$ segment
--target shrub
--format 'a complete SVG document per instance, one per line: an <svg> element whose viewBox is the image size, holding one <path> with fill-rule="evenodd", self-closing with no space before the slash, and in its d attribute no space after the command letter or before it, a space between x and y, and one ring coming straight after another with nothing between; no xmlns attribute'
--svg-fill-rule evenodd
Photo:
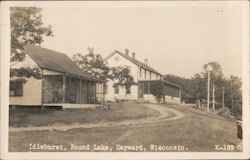
<svg viewBox="0 0 250 160"><path fill-rule="evenodd" d="M150 88L151 86L150 90L152 95L153 94L155 96L158 103L160 102L162 97L163 97L163 103L164 101L164 95L165 97L164 90L164 83L161 81L155 81L157 82L152 82Z"/></svg>

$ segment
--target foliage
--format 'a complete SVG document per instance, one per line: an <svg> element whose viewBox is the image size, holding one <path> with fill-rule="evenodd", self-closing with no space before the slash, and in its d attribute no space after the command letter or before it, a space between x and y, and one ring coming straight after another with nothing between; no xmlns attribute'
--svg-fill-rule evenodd
<svg viewBox="0 0 250 160"><path fill-rule="evenodd" d="M230 107L233 108L235 107L233 106L240 104L238 103L242 103L242 92L241 87L242 83L240 78L235 76L230 76L228 80L227 78L225 85L226 91L225 104Z"/></svg>
<svg viewBox="0 0 250 160"><path fill-rule="evenodd" d="M120 66L116 67L111 68L111 76L113 80L117 81L117 84L128 89L134 84L135 84L133 77L130 74L130 72L128 68Z"/></svg>
<svg viewBox="0 0 250 160"><path fill-rule="evenodd" d="M25 59L25 55L24 46L28 44L31 44L38 45L42 43L44 39L44 36L53 36L52 31L52 27L50 26L44 26L42 19L41 8L31 7L10 7L10 13L11 35L11 55L10 57L11 65L15 65L16 63L21 62ZM15 68L15 69L11 68L10 72L10 76L30 77L39 78L41 77L40 73L37 68L35 68L23 67L19 69Z"/></svg>
<svg viewBox="0 0 250 160"><path fill-rule="evenodd" d="M150 89L151 93L155 96L158 103L160 102L161 98L163 98L163 102L165 100L164 96L165 97L164 83L161 81L153 81L152 83L151 81Z"/></svg>
<svg viewBox="0 0 250 160"><path fill-rule="evenodd" d="M17 82L26 83L28 81L26 79L22 78L18 78L14 80L11 80L11 82Z"/></svg>
<svg viewBox="0 0 250 160"><path fill-rule="evenodd" d="M36 68L22 67L21 68L17 68L19 69L15 68L11 69L10 74L11 77L19 77L28 78L33 77L37 79L40 79L41 77L41 73L40 69Z"/></svg>
<svg viewBox="0 0 250 160"><path fill-rule="evenodd" d="M207 73L210 72L210 83L211 83L210 87L210 92L215 92L214 93L215 95L215 101L221 101L221 95L223 86L225 82L225 78L222 71L221 65L217 62L209 62L203 66L204 70L204 72L202 72L204 79L207 79L208 75L209 74ZM208 72L208 67L212 68L209 70ZM211 94L213 93L209 93Z"/></svg>
<svg viewBox="0 0 250 160"><path fill-rule="evenodd" d="M204 70L204 72L202 73L204 77L207 77L208 67L212 68L210 69L211 71L210 70L211 81L216 84L221 82L223 77L222 69L219 63L217 62L210 62L208 63L203 66Z"/></svg>
<svg viewBox="0 0 250 160"><path fill-rule="evenodd" d="M130 73L129 69L126 66L110 67L105 64L105 62L100 54L94 54L94 48L88 48L88 54L84 55L80 53L73 55L73 60L83 71L87 71L90 75L96 78L98 78L105 82L109 80L109 79L112 80L116 81L116 84L126 88L127 89L128 89L134 84L134 80Z"/></svg>
<svg viewBox="0 0 250 160"><path fill-rule="evenodd" d="M41 44L43 41L43 37L46 36L52 36L52 27L50 26L45 27L42 21L42 19L41 8L31 7L11 7L10 10L11 35L11 62L16 62L24 60L25 57L24 46L28 44Z"/></svg>
<svg viewBox="0 0 250 160"><path fill-rule="evenodd" d="M92 48L88 48L89 53L85 55L80 54L82 53L78 53L74 55L73 56L73 61L84 71L91 75L91 76L102 80L105 81L108 79L106 78L112 78L110 74L109 73L111 69L106 65L105 64L103 59L100 54L94 54L94 49Z"/></svg>
<svg viewBox="0 0 250 160"><path fill-rule="evenodd" d="M211 78L211 87L214 83L215 87L215 98L216 104L222 106L223 88L224 90L224 103L226 107L231 108L231 111L236 115L242 114L241 113L242 107L241 102L242 104L242 91L241 87L242 83L240 78L236 76L225 77L223 74L222 69L219 63L215 62L209 62L203 66L203 71L200 73L196 73L194 76L190 78L180 77L173 75L165 75L164 79L174 83L176 83L182 86L183 86L182 93L182 101L186 102L187 103L194 103L198 100L205 102L206 102L207 94L207 84L208 66L212 67L211 68L210 72ZM212 86L210 89L210 93L212 91L211 90Z"/></svg>

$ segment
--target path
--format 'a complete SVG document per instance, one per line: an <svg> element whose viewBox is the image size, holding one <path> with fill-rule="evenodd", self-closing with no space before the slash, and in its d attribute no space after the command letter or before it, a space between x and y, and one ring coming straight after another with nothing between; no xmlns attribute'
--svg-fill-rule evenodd
<svg viewBox="0 0 250 160"><path fill-rule="evenodd" d="M154 117L146 117L141 119L133 120L126 120L119 122L115 122L97 123L79 124L61 125L47 126L27 127L14 128L12 127L9 128L9 131L13 132L24 131L53 130L57 130L64 131L77 128L90 128L103 127L122 126L134 126L134 125L138 126L142 126L155 124L159 122L163 122L172 120L176 120L184 117L184 114L181 112L174 109L165 107L155 104L143 104L151 109L155 110L160 113L160 116ZM169 112L171 112L175 115L173 117L169 117Z"/></svg>

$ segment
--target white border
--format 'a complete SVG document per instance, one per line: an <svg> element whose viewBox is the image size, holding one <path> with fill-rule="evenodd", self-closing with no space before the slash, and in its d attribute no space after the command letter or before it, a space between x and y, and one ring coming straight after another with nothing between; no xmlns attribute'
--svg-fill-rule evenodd
<svg viewBox="0 0 250 160"><path fill-rule="evenodd" d="M64 1L58 2L55 1L51 2L24 1L20 2L20 1L13 2L0 2L1 6L0 10L1 42L0 54L1 78L0 88L1 92L1 155L0 159L223 159L248 159L250 150L249 143L250 139L249 124L249 116L250 112L249 103L249 29L249 2L247 1L194 1L155 1L157 2L149 1L106 1L108 2L100 1L92 1L78 2L80 1L68 2ZM243 43L242 46L242 66L243 74L242 72L243 90L243 127L244 131L243 152L237 153L213 152L193 152L189 153L185 152L152 152L141 152L135 153L129 152L123 153L119 152L97 153L82 153L76 152L58 153L38 153L30 152L22 153L8 152L8 108L8 104L9 96L8 98L9 76L9 59L10 47L9 14L9 6L18 6L61 7L69 7L106 8L122 8L129 7L133 8L142 7L152 8L177 7L216 7L221 5L225 6L234 6L236 5L242 7L242 17L243 21L242 28L243 29L242 36Z"/></svg>

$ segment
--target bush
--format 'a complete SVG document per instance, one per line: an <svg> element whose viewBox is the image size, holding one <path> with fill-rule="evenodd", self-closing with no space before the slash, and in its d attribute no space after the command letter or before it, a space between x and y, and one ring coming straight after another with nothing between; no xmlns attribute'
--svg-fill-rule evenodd
<svg viewBox="0 0 250 160"><path fill-rule="evenodd" d="M151 89L151 94L153 94L155 96L158 103L160 102L162 97L164 97L164 83L161 81L155 81L157 82L152 82L150 88L151 86L150 91ZM164 98L163 99L164 101Z"/></svg>

